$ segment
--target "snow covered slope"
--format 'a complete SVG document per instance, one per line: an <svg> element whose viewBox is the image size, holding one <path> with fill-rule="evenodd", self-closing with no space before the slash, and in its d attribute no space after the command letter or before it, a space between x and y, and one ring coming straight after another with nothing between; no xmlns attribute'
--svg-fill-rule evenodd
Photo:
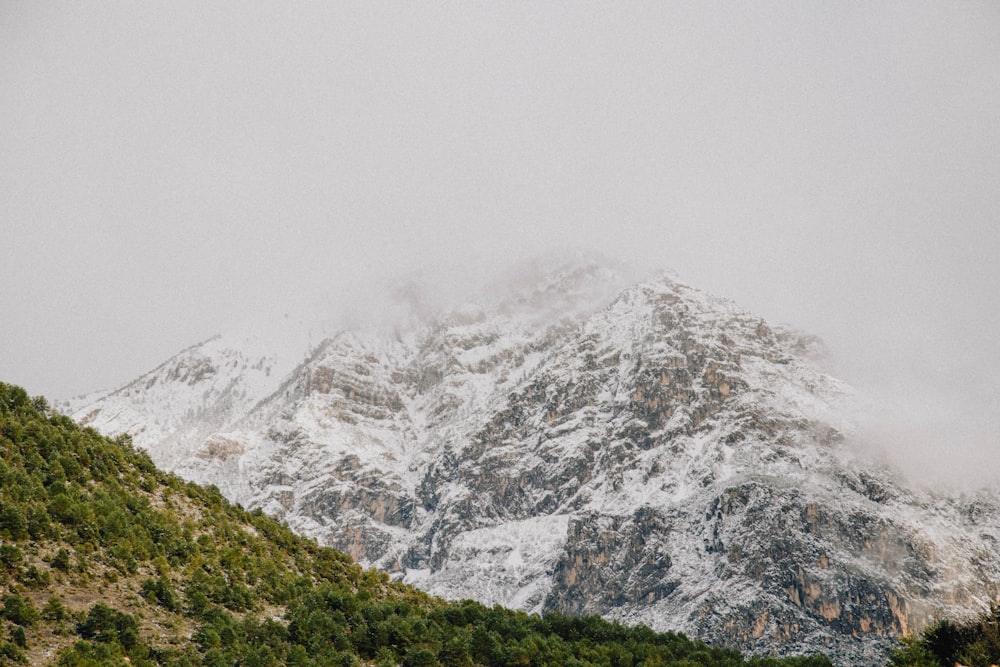
<svg viewBox="0 0 1000 667"><path fill-rule="evenodd" d="M523 276L487 303L459 308L411 327L340 332L289 364L228 341L213 340L185 351L148 375L75 411L73 416L111 434L127 430L161 463L194 480L216 484L232 500L284 517L293 527L437 594L529 609L592 613L691 633L707 640L760 652L826 651L844 664L874 664L894 638L936 617L996 601L1000 576L1000 507L995 497L939 497L908 488L887 471L857 458L846 442L853 398L849 388L819 370L813 360L823 347L813 338L770 325L731 304L666 278L627 286L618 272L594 261L572 261Z"/></svg>
<svg viewBox="0 0 1000 667"><path fill-rule="evenodd" d="M282 381L307 352L306 339L289 331L278 346L273 340L256 336L217 336L187 348L158 367L116 390L78 397L56 405L60 410L73 415L79 421L106 433L130 433L136 442L155 454L158 463L169 470L185 459L213 433L246 417L258 403L276 390Z"/></svg>

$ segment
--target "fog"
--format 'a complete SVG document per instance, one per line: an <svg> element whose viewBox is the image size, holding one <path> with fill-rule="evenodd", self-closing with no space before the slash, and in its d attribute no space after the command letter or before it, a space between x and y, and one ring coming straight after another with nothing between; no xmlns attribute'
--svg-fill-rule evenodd
<svg viewBox="0 0 1000 667"><path fill-rule="evenodd" d="M668 269L695 287L730 298L756 314L823 336L833 354L833 371L862 390L871 409L862 433L920 477L980 485L1000 480L996 371L1000 365L1000 66L1000 4L980 3L373 3L34 3L14 1L0 4L0 342L0 378L55 399L122 384L185 347L258 313L315 310L370 316L389 277L428 271L457 293L517 260L569 247L593 248L635 267Z"/></svg>

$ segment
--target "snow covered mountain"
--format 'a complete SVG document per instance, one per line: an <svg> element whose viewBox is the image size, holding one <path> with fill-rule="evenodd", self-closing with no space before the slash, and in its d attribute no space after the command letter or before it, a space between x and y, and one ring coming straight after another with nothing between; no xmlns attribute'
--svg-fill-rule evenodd
<svg viewBox="0 0 1000 667"><path fill-rule="evenodd" d="M290 331L282 346L259 336L228 337L219 335L184 350L156 368L115 391L87 395L57 404L58 408L103 432L130 433L137 443L153 452L162 467L171 469L190 456L209 436L248 415L257 403L274 392L286 376L307 355L308 343Z"/></svg>
<svg viewBox="0 0 1000 667"><path fill-rule="evenodd" d="M938 496L906 486L890 472L859 457L849 442L853 396L847 386L823 373L814 362L823 347L815 338L770 325L735 306L665 277L628 286L620 273L597 261L577 260L527 274L484 304L457 308L407 326L340 332L297 356L220 338L190 348L122 389L71 405L73 417L111 435L126 431L160 463L195 481L216 484L231 500L281 516L297 529L433 593L538 611L556 609L649 624L758 652L824 651L844 664L876 664L894 638L935 618L987 605L1000 595L1000 504L995 496Z"/></svg>

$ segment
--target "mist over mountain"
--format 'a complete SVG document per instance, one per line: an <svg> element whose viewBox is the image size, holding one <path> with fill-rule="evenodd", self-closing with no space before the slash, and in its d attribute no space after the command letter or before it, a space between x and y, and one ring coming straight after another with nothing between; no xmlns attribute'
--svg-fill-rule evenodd
<svg viewBox="0 0 1000 667"><path fill-rule="evenodd" d="M938 618L984 607L998 599L1000 506L993 494L950 495L914 487L858 449L859 396L824 370L824 347L816 337L770 324L733 304L663 276L640 281L594 256L578 255L564 261L550 256L495 282L470 300L434 296L416 280L403 283L390 297L399 312L349 329L304 339L280 352L241 336L223 336L192 347L118 390L63 405L78 419L107 433L129 431L154 459L188 478L217 485L229 499L284 518L293 528L433 593L538 611L592 613L660 628L680 628L704 639L757 652L825 651L844 664L872 664L902 635Z"/></svg>

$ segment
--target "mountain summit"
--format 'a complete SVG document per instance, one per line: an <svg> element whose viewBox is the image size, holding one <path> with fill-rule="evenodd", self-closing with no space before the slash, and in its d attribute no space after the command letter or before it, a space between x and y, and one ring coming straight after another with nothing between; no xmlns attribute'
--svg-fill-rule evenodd
<svg viewBox="0 0 1000 667"><path fill-rule="evenodd" d="M620 272L592 259L580 259L510 280L488 300L412 319L408 325L337 332L294 360L219 338L193 347L117 391L74 404L72 416L109 434L130 430L154 460L195 481L216 484L230 500L280 516L293 528L435 594L542 611L588 613L688 632L708 641L760 652L822 651L847 664L875 664L897 637L938 618L998 600L1000 505L994 496L950 497L909 488L891 473L855 455L850 440L853 393L815 364L823 346L816 338L769 324L732 304L665 277L629 285Z"/></svg>

